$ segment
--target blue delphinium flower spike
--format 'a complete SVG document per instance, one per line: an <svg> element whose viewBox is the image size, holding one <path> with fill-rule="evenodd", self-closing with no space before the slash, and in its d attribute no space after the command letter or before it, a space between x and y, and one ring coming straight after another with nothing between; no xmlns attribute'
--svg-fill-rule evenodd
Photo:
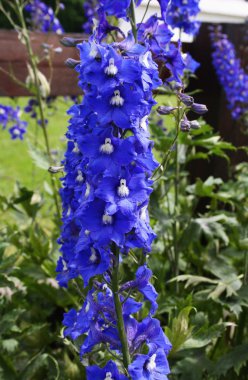
<svg viewBox="0 0 248 380"><path fill-rule="evenodd" d="M103 29L99 26L89 41L78 44L81 61L73 63L79 76L79 84L84 94L83 103L72 106L68 113L70 117L69 127L66 134L68 141L64 161L65 174L62 180L63 186L61 192L63 211L61 235L59 242L61 246L61 257L57 264L58 280L61 286L65 286L73 279L81 277L84 288L88 287L84 304L80 310L71 309L64 315L65 335L80 344L80 356L82 357L97 347L105 348L124 363L126 373L112 362L105 363L105 367L91 366L86 369L88 379L97 378L105 380L127 379L128 363L135 361L130 366L130 375L133 370L140 374L145 363L151 374L168 374L167 356L172 346L165 335L158 320L152 317L157 308L157 294L150 281L152 274L146 265L137 269L136 278L121 285L115 277L116 269L132 248L140 248L144 255L151 250L151 245L155 237L149 222L148 205L153 183L151 179L152 172L158 165L152 154L152 144L148 128L150 112L155 103L151 92L163 83L159 78L157 65L154 61L144 37L144 45L136 43L129 35L125 41L107 44L102 41L108 27L106 22ZM120 7L120 2L112 1L100 2L100 13L104 11L111 16L114 12L118 17L125 17L127 9ZM153 46L156 53L162 54L164 46L170 41L171 35L167 27L161 28L157 25L157 40L161 45L158 50ZM143 302L137 302L133 296L140 292L149 309L146 318L140 321L136 318L143 306ZM122 334L126 335L126 348L129 352L130 359L126 361ZM145 346L150 353L143 360L137 361ZM165 369L161 369L162 363Z"/></svg>
<svg viewBox="0 0 248 380"><path fill-rule="evenodd" d="M29 13L30 13L30 22L33 29L36 30L43 32L54 32L58 34L62 34L64 31L58 19L55 15L53 9L45 4L43 1L37 0L31 0L30 4L29 4L25 6L25 10Z"/></svg>
<svg viewBox="0 0 248 380"><path fill-rule="evenodd" d="M238 119L244 115L248 107L248 76L242 67L239 59L236 54L235 48L226 35L222 33L221 28L213 28L210 34L213 50L212 57L215 70L219 80L226 94L227 103L232 115L233 119Z"/></svg>

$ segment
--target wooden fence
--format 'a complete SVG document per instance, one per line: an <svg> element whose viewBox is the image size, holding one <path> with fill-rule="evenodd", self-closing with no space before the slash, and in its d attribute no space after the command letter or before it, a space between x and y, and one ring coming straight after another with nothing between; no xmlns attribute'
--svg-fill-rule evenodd
<svg viewBox="0 0 248 380"><path fill-rule="evenodd" d="M79 59L79 54L75 48L65 48L59 43L62 37L54 33L41 33L31 32L31 40L33 51L37 56L42 58L39 68L44 75L51 80L51 95L54 96L60 95L64 96L69 95L78 95L82 93L77 85L77 75L75 71L67 68L64 63L67 58ZM28 91L16 83L6 74L2 71L13 73L18 80L25 82L28 74L27 64L28 58L25 46L19 40L16 32L11 30L0 30L0 67L3 69L0 72L0 96L26 96L30 95ZM44 48L47 44L50 48L51 54L51 66L45 57ZM78 38L83 38L83 35L69 35ZM57 48L61 52L56 52Z"/></svg>

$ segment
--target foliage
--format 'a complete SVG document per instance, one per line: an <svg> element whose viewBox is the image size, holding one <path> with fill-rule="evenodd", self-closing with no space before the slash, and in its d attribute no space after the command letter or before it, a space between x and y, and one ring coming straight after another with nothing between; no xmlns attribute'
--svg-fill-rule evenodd
<svg viewBox="0 0 248 380"><path fill-rule="evenodd" d="M46 217L40 215L41 210L44 206L44 195L52 207L51 201L47 195L32 191L22 187L18 187L13 195L7 197L1 196L1 209L4 213L7 221L11 214L11 221L7 222L5 227L1 229L0 238L0 277L1 311L0 333L1 337L0 374L0 379L59 379L79 379L79 369L74 363L73 349L69 346L65 346L60 336L61 320L64 310L68 307L77 304L76 297L77 295L73 289L68 290L59 288L55 280L55 262L58 255L56 240L59 232L55 224Z"/></svg>
<svg viewBox="0 0 248 380"><path fill-rule="evenodd" d="M155 185L150 209L154 220L155 230L158 235L150 260L150 264L157 277L155 284L160 295L158 312L165 324L170 323L164 330L174 345L169 359L172 367L172 379L246 379L247 367L247 261L247 182L248 164L243 163L232 169L229 180L225 182L220 178L209 177L205 180L196 177L192 182L189 169L205 160L209 160L213 156L223 157L229 161L228 152L235 149L232 145L223 141L208 125L202 124L201 129L180 136L178 158L180 170L176 172L176 150L172 151L168 165ZM157 156L164 155L163 146L169 146L173 141L174 129L163 132L159 127L155 116L152 128ZM168 116L165 116L164 125L168 125ZM178 190L177 204L175 202L175 194ZM178 262L175 253L178 252Z"/></svg>
<svg viewBox="0 0 248 380"><path fill-rule="evenodd" d="M248 367L247 325L248 289L248 247L247 224L248 220L247 185L248 164L244 162L236 167L230 165L229 152L236 150L231 144L226 142L201 120L199 129L188 128L179 130L179 120L171 114L160 120L155 111L150 124L153 139L155 143L154 152L161 165L154 175L154 191L151 198L150 206L151 224L158 235L148 261L154 273L154 284L159 293L158 308L156 314L173 346L169 356L171 371L170 379L246 380ZM57 179L56 173L49 186L45 180L44 187L29 188L17 182L13 191L0 195L0 204L3 226L0 231L0 314L0 378L4 380L75 379L85 379L85 366L95 371L94 363L103 367L112 355L108 346L94 349L84 361L79 360L80 338L73 343L64 337L60 327L64 312L74 308L78 311L87 296L80 279L74 279L68 288L59 288L55 278L55 264L59 255L57 240L60 233L60 220L57 206L57 215L53 197L58 188L51 188ZM46 176L48 167L52 164L60 164L61 150L54 159L48 146L46 154L37 136L28 141L29 162ZM192 167L200 166L203 161L210 163L213 157L226 160L230 167L229 179L225 182L220 178L192 178ZM120 303L118 292L118 277L131 287L134 270L144 265L144 256L138 248L130 252L116 276L117 289L113 289ZM138 302L143 300L144 288L156 296L154 288L149 282L151 275L149 269L146 274L146 282L134 286ZM135 313L140 320L146 318L150 311L149 298L145 298L144 307ZM159 99L162 106L175 106L177 101L174 96ZM182 119L187 108L179 100L178 113ZM30 59L35 73L36 63L31 53ZM146 347L142 347L141 357L147 357ZM43 131L48 131L44 118ZM33 95L40 95L37 88ZM128 290L125 300L131 295ZM103 355L102 348L108 349ZM40 108L44 107L42 98Z"/></svg>

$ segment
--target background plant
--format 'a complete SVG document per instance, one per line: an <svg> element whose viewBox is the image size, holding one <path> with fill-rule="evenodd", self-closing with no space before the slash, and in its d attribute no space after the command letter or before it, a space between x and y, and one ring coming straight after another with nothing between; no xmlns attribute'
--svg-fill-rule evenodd
<svg viewBox="0 0 248 380"><path fill-rule="evenodd" d="M155 274L154 283L159 293L159 308L156 315L161 321L173 345L173 349L169 357L172 369L171 379L245 379L247 371L247 181L247 164L243 163L229 170L229 180L225 182L219 178L193 179L191 173L192 165L201 165L203 160L207 160L210 166L213 155L228 158L228 152L234 149L231 144L225 143L205 122L200 122L200 129L179 134L177 147L175 143L176 130L172 114L163 116L162 121L155 114L151 119L151 129L155 145L154 153L161 163L166 151L170 152L166 162L165 170L158 170L150 208L153 226L158 236L148 262ZM19 185L11 195L1 197L2 222L1 237L2 272L1 279L1 310L3 317L1 323L1 375L3 379L20 378L26 379L83 378L83 367L78 358L77 348L67 340L64 345L60 331L63 309L78 308L83 295L78 293L77 284L66 290L58 289L56 283L52 280L55 276L55 262L58 256L56 240L58 235L57 222L51 220L51 208L54 207L48 185L44 190L28 190ZM178 106L175 96L159 97L159 104L174 107ZM47 168L46 158L39 150L32 154L35 163ZM123 274L127 280L132 278L132 261L125 263Z"/></svg>

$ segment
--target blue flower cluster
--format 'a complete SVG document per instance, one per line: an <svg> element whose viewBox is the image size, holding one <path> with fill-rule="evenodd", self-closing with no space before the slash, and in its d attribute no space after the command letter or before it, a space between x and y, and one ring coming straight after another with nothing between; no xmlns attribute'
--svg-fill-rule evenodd
<svg viewBox="0 0 248 380"><path fill-rule="evenodd" d="M145 254L150 251L152 242L155 236L149 224L148 205L152 182L150 177L157 164L152 155L152 144L148 129L148 117L155 102L151 93L161 82L158 76L158 69L147 46L137 44L130 40L108 45L92 38L87 42L79 43L80 63L76 68L79 74L79 83L85 95L82 104L72 106L69 112L71 118L67 134L68 144L64 163L66 172L61 193L63 205L63 225L60 239L62 255L57 264L58 280L61 286L67 286L69 280L81 277L85 286L89 288L83 307L78 311L72 309L64 316L65 335L76 341L81 338L80 351L81 356L91 352L94 347L100 344L122 360L123 344L117 316L116 296L120 302L128 349L131 360L125 371L134 379L167 379L169 368L166 356L172 346L165 336L158 320L152 317L157 308L157 294L150 281L152 274L145 264L138 268L135 279L121 284L117 292L113 285L114 269L120 253L124 258L132 248L141 248ZM109 379L127 379L126 375L110 360L103 369L93 365L87 368L88 379ZM143 304L134 300L132 292L140 294L150 305L150 312L144 320L140 321L135 318L136 313L141 310ZM147 354L143 351L145 345Z"/></svg>
<svg viewBox="0 0 248 380"><path fill-rule="evenodd" d="M23 140L23 136L26 132L27 126L27 122L21 120L21 112L20 107L12 108L14 107L2 105L0 103L0 125L2 126L2 130L8 128L9 132L11 136L11 139L18 139Z"/></svg>
<svg viewBox="0 0 248 380"><path fill-rule="evenodd" d="M213 64L220 82L226 94L229 109L230 109L233 119L239 119L248 110L248 76L242 67L240 61L237 57L234 45L229 41L227 35L223 34L221 28L217 27L218 28L212 28L212 32L210 34L212 44L213 52L212 54Z"/></svg>
<svg viewBox="0 0 248 380"><path fill-rule="evenodd" d="M29 13L30 13L32 29L43 32L56 32L57 34L61 34L65 31L64 30L59 21L57 17L56 17L52 8L48 6L43 2L39 0L31 0L30 4L29 4L25 6L25 10ZM63 4L59 4L62 10L64 8Z"/></svg>
<svg viewBox="0 0 248 380"><path fill-rule="evenodd" d="M92 34L94 24L93 19L99 20L100 28L104 27L101 24L103 20L103 14L105 15L104 19L106 20L105 16L114 16L118 18L122 18L127 19L128 17L128 12L131 0L121 0L123 1L115 0L111 0L107 1L103 0L86 0L83 5L84 13L86 21L82 26L83 31L88 34ZM136 5L138 5L142 2L140 0L136 0Z"/></svg>
<svg viewBox="0 0 248 380"><path fill-rule="evenodd" d="M185 68L185 64L180 48L180 41L179 46L171 42L171 39L173 35L166 22L161 23L159 18L155 15L153 15L145 22L141 24L138 24L138 40L139 42L147 45L153 54L153 57L155 61L159 62L162 70L163 66L168 71L165 77L166 81L172 81L181 82L181 78L183 74Z"/></svg>
<svg viewBox="0 0 248 380"><path fill-rule="evenodd" d="M116 0L112 0L104 1L106 0L101 0L99 1L101 9L108 15L117 17L118 18L125 18L127 17L127 13L130 6L131 0L121 0L123 1Z"/></svg>
<svg viewBox="0 0 248 380"><path fill-rule="evenodd" d="M93 20L96 16L96 12L98 5L98 1L96 0L85 0L83 4L84 15L86 19L86 20L82 26L83 31L88 34L92 34L93 28Z"/></svg>
<svg viewBox="0 0 248 380"><path fill-rule="evenodd" d="M199 4L201 0L159 0L162 15L165 21L173 28L178 28L186 33L195 35L199 31L200 23L194 20L200 11Z"/></svg>

